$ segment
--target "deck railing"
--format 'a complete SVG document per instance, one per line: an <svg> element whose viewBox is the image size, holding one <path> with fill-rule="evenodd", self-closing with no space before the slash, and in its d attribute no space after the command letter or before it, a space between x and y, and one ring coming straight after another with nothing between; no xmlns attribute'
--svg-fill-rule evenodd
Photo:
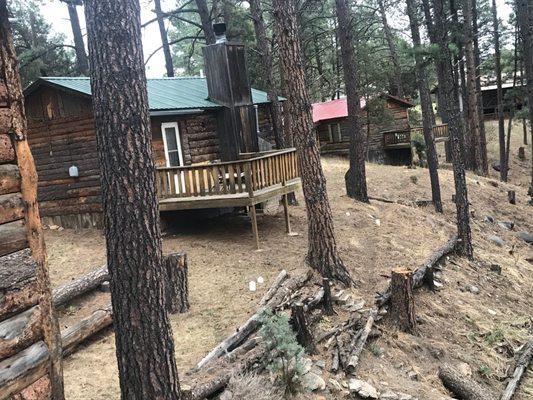
<svg viewBox="0 0 533 400"><path fill-rule="evenodd" d="M289 181L299 177L296 153L296 149L292 148L268 153L236 161L199 165L172 167L162 167L156 169L156 181L158 198L192 197L228 195L242 193L252 196L254 192L271 186L282 185Z"/></svg>
<svg viewBox="0 0 533 400"><path fill-rule="evenodd" d="M433 132L434 139L444 139L448 137L448 125L446 124L438 124L440 125L435 125L432 129L432 134ZM422 135L423 135L423 128L421 127L415 127L411 128L411 134L418 133Z"/></svg>
<svg viewBox="0 0 533 400"><path fill-rule="evenodd" d="M401 131L389 131L383 132L383 139L384 147L393 146L401 144L410 144L410 130L403 130Z"/></svg>

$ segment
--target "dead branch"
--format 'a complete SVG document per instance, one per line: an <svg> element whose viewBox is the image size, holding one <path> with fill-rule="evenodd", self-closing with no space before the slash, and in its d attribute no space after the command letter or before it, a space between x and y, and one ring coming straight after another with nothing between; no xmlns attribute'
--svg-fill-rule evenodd
<svg viewBox="0 0 533 400"><path fill-rule="evenodd" d="M513 374L501 396L500 400L511 400L514 394L520 383L521 379L533 357L533 340L531 340L525 344L523 350L516 363L515 368Z"/></svg>

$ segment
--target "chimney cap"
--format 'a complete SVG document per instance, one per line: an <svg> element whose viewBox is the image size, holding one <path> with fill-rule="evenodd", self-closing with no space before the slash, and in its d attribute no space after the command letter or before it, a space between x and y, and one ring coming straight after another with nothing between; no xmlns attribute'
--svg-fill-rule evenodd
<svg viewBox="0 0 533 400"><path fill-rule="evenodd" d="M226 31L226 24L223 22L219 23L214 23L213 25L213 29L216 36L220 36L225 35Z"/></svg>

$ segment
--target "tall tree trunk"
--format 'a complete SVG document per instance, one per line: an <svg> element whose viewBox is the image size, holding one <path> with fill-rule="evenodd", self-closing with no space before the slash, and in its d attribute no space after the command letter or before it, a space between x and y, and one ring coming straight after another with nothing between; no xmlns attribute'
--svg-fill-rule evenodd
<svg viewBox="0 0 533 400"><path fill-rule="evenodd" d="M464 22L464 31L465 35L464 40L465 45L464 49L466 57L467 77L468 107L468 125L470 128L470 134L473 144L475 164L475 170L478 175L484 176L488 175L488 170L487 166L482 164L484 159L483 154L486 150L483 146L481 138L480 121L478 113L479 109L478 105L479 101L476 84L476 71L474 49L472 9L473 0L464 0L463 6Z"/></svg>
<svg viewBox="0 0 533 400"><path fill-rule="evenodd" d="M417 84L420 95L420 101L422 109L423 123L423 131L426 147L428 163L434 207L437 212L443 212L438 173L438 161L434 138L432 131L434 120L430 91L423 59L422 56L418 50L421 46L418 17L416 4L414 0L407 0L407 12L409 17L411 32L415 53L415 61Z"/></svg>
<svg viewBox="0 0 533 400"><path fill-rule="evenodd" d="M301 173L304 196L306 204L308 221L308 251L306 260L312 268L318 271L323 277L336 279L349 286L353 282L338 253L334 232L333 220L326 189L326 182L321 165L320 156L311 114L311 106L305 80L300 40L296 14L295 0L273 0L273 11L280 48L280 55L288 100L291 105L291 127L294 133L294 140L298 149L299 169Z"/></svg>
<svg viewBox="0 0 533 400"><path fill-rule="evenodd" d="M352 17L349 7L348 0L336 0L336 9L338 24L338 36L340 44L348 112L348 129L350 140L349 157L350 161L350 165L345 177L347 194L350 197L363 202L368 202L365 165L365 136L361 128L359 119L360 101L358 86L357 82L358 76L353 34L353 27L351 23Z"/></svg>
<svg viewBox="0 0 533 400"><path fill-rule="evenodd" d="M162 47L165 59L165 65L166 69L167 77L174 77L174 71L172 58L169 44L168 39L167 31L165 27L165 23L160 0L154 0L155 8L155 12L158 24L162 45Z"/></svg>
<svg viewBox="0 0 533 400"><path fill-rule="evenodd" d="M195 0L200 17L202 26L207 44L214 44L216 40L211 21L211 16L206 0Z"/></svg>
<svg viewBox="0 0 533 400"><path fill-rule="evenodd" d="M253 21L257 45L260 55L262 70L262 74L267 93L268 99L271 103L271 114L275 137L276 147L280 149L285 147L285 140L283 132L282 113L281 104L278 98L278 94L274 78L274 66L272 54L269 41L267 37L265 24L262 11L261 0L250 0L250 10Z"/></svg>
<svg viewBox="0 0 533 400"><path fill-rule="evenodd" d="M91 68L91 83L96 132L102 179L102 194L107 255L114 320L116 349L122 399L181 399L174 353L174 344L167 314L163 283L165 275L162 259L162 247L157 198L155 188L155 168L151 146L151 137L140 25L140 9L138 0L86 0L85 7Z"/></svg>
<svg viewBox="0 0 533 400"><path fill-rule="evenodd" d="M516 0L516 10L518 26L519 26L522 40L522 50L526 81L526 86L529 108L529 114L530 126L533 142L533 4L527 0ZM531 196L533 196L533 145L532 147L531 183L529 191Z"/></svg>
<svg viewBox="0 0 533 400"><path fill-rule="evenodd" d="M87 76L89 73L89 66L82 33L81 30L77 11L76 6L73 2L67 2L68 9L70 22L74 40L76 56L76 61L78 72L83 75Z"/></svg>
<svg viewBox="0 0 533 400"><path fill-rule="evenodd" d="M460 121L461 115L454 90L453 76L452 57L449 47L448 28L446 22L446 18L444 4L444 0L433 0L434 16L434 27L435 39L439 47L439 52L437 62L440 63L443 73L442 79L439 83L439 90L441 90L447 107L446 113L449 117L448 124L451 144L455 187L456 193L455 200L457 212L457 224L459 241L457 247L459 253L468 257L473 257L473 250L471 240L471 235L469 209L464 162L464 152L462 136L462 125Z"/></svg>
<svg viewBox="0 0 533 400"><path fill-rule="evenodd" d="M385 0L378 0L378 5L386 41L388 46L393 69L392 72L392 94L401 98L405 97L404 96L404 90L402 80L401 71L401 67L393 35L389 24L387 18L386 13Z"/></svg>
<svg viewBox="0 0 533 400"><path fill-rule="evenodd" d="M480 58L479 37L478 17L477 2L473 0L472 4L473 36L476 77L476 90L479 101L478 102L478 113L480 130L481 140L481 145L484 150L482 154L483 158L483 164L484 170L488 171L487 145L485 123L484 119L481 86L481 75L480 66L481 62Z"/></svg>
<svg viewBox="0 0 533 400"><path fill-rule="evenodd" d="M500 177L501 181L506 182L507 180L507 171L508 169L505 160L506 149L505 148L505 127L503 105L502 73L501 64L500 42L499 27L499 23L497 14L496 1L492 0L492 7L493 31L494 48L495 52L494 54L495 68L497 87L498 127L499 148L500 168Z"/></svg>

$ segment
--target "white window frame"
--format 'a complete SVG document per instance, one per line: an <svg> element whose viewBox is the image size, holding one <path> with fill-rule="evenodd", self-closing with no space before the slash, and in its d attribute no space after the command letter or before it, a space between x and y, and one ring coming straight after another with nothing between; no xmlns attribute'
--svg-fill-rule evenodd
<svg viewBox="0 0 533 400"><path fill-rule="evenodd" d="M166 164L167 167L170 167L169 157L165 129L168 128L174 128L175 130L176 140L179 160L180 166L184 166L183 155L181 145L181 140L178 123L176 122L165 122L161 124L161 131L163 139L165 156Z"/></svg>

